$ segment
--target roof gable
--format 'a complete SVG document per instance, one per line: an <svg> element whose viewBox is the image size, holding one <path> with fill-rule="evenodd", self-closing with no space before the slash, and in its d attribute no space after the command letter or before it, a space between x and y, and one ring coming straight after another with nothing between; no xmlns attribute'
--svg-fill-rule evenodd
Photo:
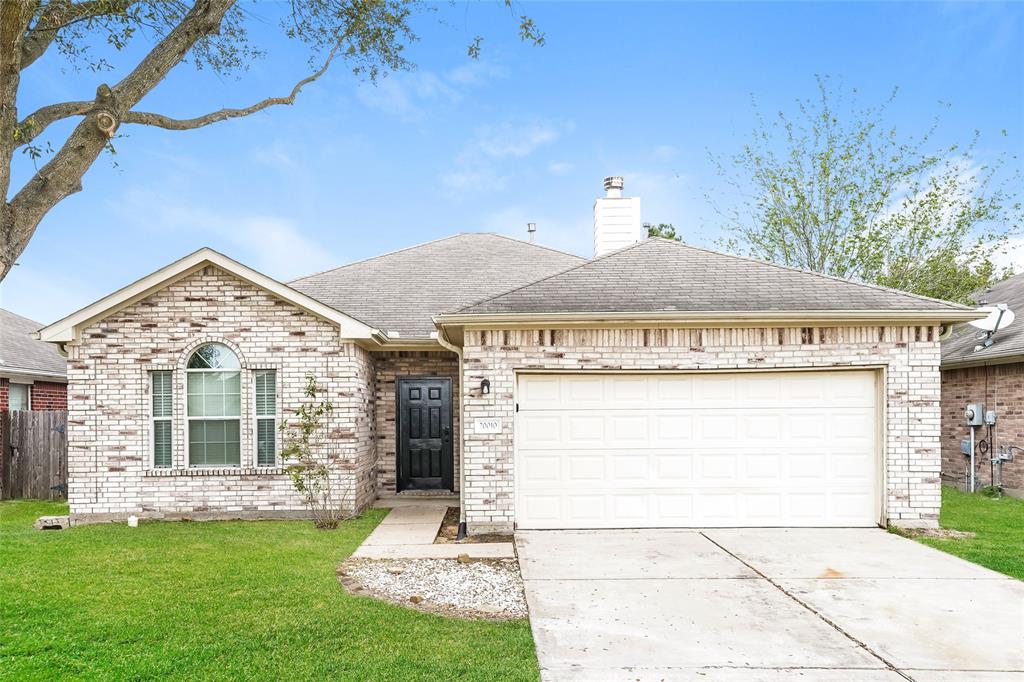
<svg viewBox="0 0 1024 682"><path fill-rule="evenodd" d="M38 334L41 340L57 343L74 341L81 329L96 321L100 320L209 265L213 265L245 282L262 289L312 314L339 325L342 338L362 339L371 338L376 330L361 321L289 287L209 248L203 248L167 266L40 330Z"/></svg>
<svg viewBox="0 0 1024 682"><path fill-rule="evenodd" d="M970 310L960 305L722 253L654 237L549 277L453 311L456 315L591 313L647 314L666 313L752 313L827 312L842 313L862 311L897 313L937 313L936 317L952 314L954 319Z"/></svg>
<svg viewBox="0 0 1024 682"><path fill-rule="evenodd" d="M463 233L368 259L292 281L290 286L326 304L354 315L395 338L429 338L436 329L432 318L439 313L467 305L475 301L539 279L585 262L583 258L538 245L491 233Z"/></svg>

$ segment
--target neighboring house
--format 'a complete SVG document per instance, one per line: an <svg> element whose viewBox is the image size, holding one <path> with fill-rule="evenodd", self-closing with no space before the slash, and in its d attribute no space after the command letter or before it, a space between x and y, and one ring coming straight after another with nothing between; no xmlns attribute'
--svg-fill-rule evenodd
<svg viewBox="0 0 1024 682"><path fill-rule="evenodd" d="M589 260L494 234L460 234L282 284L210 249L202 249L41 330L41 338L61 345L68 352L71 389L69 499L74 522L120 519L129 514L162 518L286 517L305 513L280 465L278 425L302 403L307 374L312 374L335 407L324 427L337 487L350 511L362 510L379 495L423 491L458 491L469 533L520 528L936 525L940 502L939 327L978 316L962 306L731 256L660 239L644 239L638 199L621 197L621 179L610 178L594 207L596 259Z"/></svg>
<svg viewBox="0 0 1024 682"><path fill-rule="evenodd" d="M968 456L961 454L961 441L971 436L964 415L967 404L984 404L986 411L995 410L997 417L994 433L995 448L1011 444L1024 448L1024 316L1024 273L1006 279L977 296L979 304L1004 304L1017 315L1016 322L992 334L990 346L984 343L985 332L966 324L958 325L942 343L942 458L943 478L963 489L970 469ZM1024 496L1024 452L1016 452L1014 460L1002 464L1002 484L1013 494ZM992 484L992 468L989 456L978 454L976 458L976 487ZM987 429L983 428L977 434L978 439L986 436Z"/></svg>
<svg viewBox="0 0 1024 682"><path fill-rule="evenodd" d="M0 308L0 412L11 410L67 410L66 371L66 361L54 345L36 339L35 334L43 325Z"/></svg>

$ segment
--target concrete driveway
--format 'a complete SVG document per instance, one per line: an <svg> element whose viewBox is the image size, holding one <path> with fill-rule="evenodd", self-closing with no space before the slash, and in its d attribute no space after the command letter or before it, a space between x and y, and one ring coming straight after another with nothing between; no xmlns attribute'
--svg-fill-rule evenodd
<svg viewBox="0 0 1024 682"><path fill-rule="evenodd" d="M543 679L548 680L723 680L893 681L948 682L955 680L1024 681L1024 583L905 539L874 529L731 529L727 530L519 531L516 542Z"/></svg>

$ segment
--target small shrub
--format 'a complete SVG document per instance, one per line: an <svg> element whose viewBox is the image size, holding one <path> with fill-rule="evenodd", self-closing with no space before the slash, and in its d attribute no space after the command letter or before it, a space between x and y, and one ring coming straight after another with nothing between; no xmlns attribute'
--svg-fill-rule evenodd
<svg viewBox="0 0 1024 682"><path fill-rule="evenodd" d="M331 413L333 406L328 400L318 399L319 391L316 379L312 374L308 374L306 387L304 392L307 399L296 411L298 419L296 424L282 423L280 429L284 437L284 444L281 453L286 472L290 475L295 489L300 493L313 518L315 527L322 529L335 529L345 517L345 495L336 493L333 479L330 453L320 433L323 419Z"/></svg>

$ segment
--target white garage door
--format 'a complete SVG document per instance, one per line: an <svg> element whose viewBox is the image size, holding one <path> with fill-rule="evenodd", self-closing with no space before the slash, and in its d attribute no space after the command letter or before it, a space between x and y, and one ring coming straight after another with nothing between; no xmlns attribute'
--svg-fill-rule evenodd
<svg viewBox="0 0 1024 682"><path fill-rule="evenodd" d="M750 373L521 375L518 380L516 432L516 517L519 528L727 527L732 526L874 526L879 521L880 462L876 387L874 371L763 372Z"/></svg>

